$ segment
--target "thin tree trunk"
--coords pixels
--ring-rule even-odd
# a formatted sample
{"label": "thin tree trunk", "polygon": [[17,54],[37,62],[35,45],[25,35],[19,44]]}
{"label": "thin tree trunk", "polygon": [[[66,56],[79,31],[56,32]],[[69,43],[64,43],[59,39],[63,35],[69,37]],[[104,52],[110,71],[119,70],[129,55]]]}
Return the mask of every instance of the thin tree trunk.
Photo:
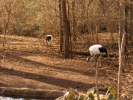
{"label": "thin tree trunk", "polygon": [[[76,34],[76,25],[75,12],[75,1],[73,1],[72,4],[72,21],[73,19],[72,28],[72,35],[73,39],[72,44],[73,42],[72,48],[73,53],[75,51],[76,41],[77,41]],[[73,57],[73,54],[72,55]]]}
{"label": "thin tree trunk", "polygon": [[3,19],[3,28],[2,32],[4,36],[3,37],[3,50],[5,47],[6,38],[7,30],[8,22],[6,20],[6,15],[3,7],[2,11],[4,16]]}
{"label": "thin tree trunk", "polygon": [[61,7],[61,0],[59,0],[59,5],[60,17],[60,34],[59,32],[60,40],[60,50],[62,53],[63,49],[63,33],[62,20]]}
{"label": "thin tree trunk", "polygon": [[96,88],[97,100],[100,100],[99,96],[99,92],[98,79],[98,74],[99,66],[100,56],[96,55],[96,69],[95,82]]}
{"label": "thin tree trunk", "polygon": [[[6,3],[6,1],[4,1],[4,7],[2,8],[3,18],[4,16],[3,21],[3,31],[2,32],[4,35],[3,39],[4,37],[3,45],[3,49],[5,47],[6,35],[8,31],[8,34],[10,30],[9,26],[10,28],[10,22],[12,10],[12,2],[8,3],[10,4]],[[6,17],[7,17],[7,18],[6,19]]]}
{"label": "thin tree trunk", "polygon": [[99,43],[98,40],[98,23],[96,21],[96,43],[98,44]]}
{"label": "thin tree trunk", "polygon": [[120,84],[121,80],[122,68],[121,55],[121,33],[122,35],[121,28],[121,7],[120,3],[118,4],[119,10],[119,24],[118,22],[119,26],[119,33],[118,40],[119,54],[119,65],[118,78],[118,84],[116,85],[118,85],[117,89],[118,87],[118,96],[117,100],[120,100],[120,90],[121,82]]}
{"label": "thin tree trunk", "polygon": [[120,98],[121,94],[122,80],[123,76],[122,78],[122,74],[124,65],[124,57],[125,59],[124,55],[125,47],[124,49],[126,42],[126,33],[123,33],[123,35],[121,44],[120,48],[121,47],[119,51],[119,65],[118,78],[118,99],[116,100],[122,100]]}
{"label": "thin tree trunk", "polygon": [[125,24],[125,3],[123,2],[119,2],[119,35],[118,39],[119,51],[119,64],[118,79],[118,96],[117,100],[121,100],[120,96],[121,98],[121,90],[122,84],[122,80],[123,76],[122,78],[122,73],[124,69],[124,60],[125,62],[124,57],[125,59],[124,55],[125,53],[126,39]]}

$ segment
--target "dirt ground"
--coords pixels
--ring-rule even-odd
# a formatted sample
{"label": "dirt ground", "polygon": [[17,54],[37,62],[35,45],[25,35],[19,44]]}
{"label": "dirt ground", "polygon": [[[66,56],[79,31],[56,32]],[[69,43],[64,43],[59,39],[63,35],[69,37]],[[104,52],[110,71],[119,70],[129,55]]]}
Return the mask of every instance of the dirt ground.
{"label": "dirt ground", "polygon": [[[42,89],[57,90],[61,91],[64,90],[66,91],[67,89],[72,88],[85,92],[90,88],[95,86],[95,62],[93,58],[92,57],[91,61],[87,62],[86,61],[87,56],[74,55],[74,59],[64,59],[58,49],[59,49],[57,44],[59,44],[57,40],[53,43],[52,42],[52,47],[48,47],[45,45],[45,41],[42,39],[26,37],[12,36],[7,36],[6,38],[4,50],[2,44],[4,40],[2,35],[0,35],[0,87],[4,86],[5,87],[12,87],[25,88]],[[100,66],[99,71],[99,85],[102,86],[116,86],[116,82],[115,78],[117,78],[118,64],[118,58],[113,57],[111,58],[106,58],[102,57]]]}

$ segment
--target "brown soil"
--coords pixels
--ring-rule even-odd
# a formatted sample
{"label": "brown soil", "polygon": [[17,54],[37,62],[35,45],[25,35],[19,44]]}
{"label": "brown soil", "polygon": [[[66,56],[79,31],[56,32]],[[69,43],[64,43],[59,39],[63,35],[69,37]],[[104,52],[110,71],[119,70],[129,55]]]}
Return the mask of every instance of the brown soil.
{"label": "brown soil", "polygon": [[[93,58],[88,62],[86,62],[86,58],[87,56],[78,55],[74,55],[74,59],[64,59],[59,51],[58,45],[56,44],[59,44],[57,40],[56,39],[54,43],[52,43],[52,47],[48,47],[44,44],[45,40],[41,39],[25,37],[13,36],[7,36],[6,38],[4,50],[2,44],[3,40],[3,36],[1,34],[0,39],[0,77],[0,86],[9,87],[28,88],[39,89],[66,90],[70,88],[72,88],[76,89],[80,91],[85,91],[85,92],[90,88],[95,86],[95,62]],[[102,57],[101,62],[101,64],[99,70],[99,84],[100,86],[111,85],[116,86],[116,83],[115,78],[117,78],[118,64],[118,58],[106,58]],[[84,48],[87,49],[89,48]]]}

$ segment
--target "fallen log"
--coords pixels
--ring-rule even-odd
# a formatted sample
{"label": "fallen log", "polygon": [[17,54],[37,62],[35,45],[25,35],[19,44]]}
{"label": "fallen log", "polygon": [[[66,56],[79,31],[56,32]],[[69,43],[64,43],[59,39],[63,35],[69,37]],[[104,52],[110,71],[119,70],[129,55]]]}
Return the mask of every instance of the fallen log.
{"label": "fallen log", "polygon": [[66,92],[64,91],[51,90],[37,89],[24,88],[20,88],[6,87],[0,87],[0,95],[2,96],[6,96],[16,98],[24,98],[39,99],[48,99],[46,100],[52,99],[52,100],[57,98],[61,96]]}

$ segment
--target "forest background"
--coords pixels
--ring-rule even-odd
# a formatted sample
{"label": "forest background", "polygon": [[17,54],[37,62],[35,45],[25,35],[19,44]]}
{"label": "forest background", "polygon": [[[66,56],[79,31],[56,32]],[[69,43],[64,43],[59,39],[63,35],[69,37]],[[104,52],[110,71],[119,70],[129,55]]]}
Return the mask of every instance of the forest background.
{"label": "forest background", "polygon": [[[125,32],[125,40],[124,51],[123,55],[127,55],[124,66],[128,66],[128,69],[132,68],[131,58],[132,54],[133,36],[132,32],[133,30],[133,5],[132,0],[1,0],[0,2],[1,6],[0,11],[0,33],[2,34],[1,41],[1,46],[5,49],[7,49],[6,44],[8,40],[6,37],[9,35],[25,36],[32,37],[40,39],[44,39],[46,34],[52,34],[57,41],[57,51],[62,53],[64,58],[72,58],[76,56],[73,54],[84,55],[88,55],[88,47],[93,44],[99,43],[106,46],[110,52],[110,57],[114,57],[114,53],[117,57],[120,53],[115,51],[119,49],[119,44],[121,47],[122,37]],[[120,44],[119,42],[120,39]],[[122,61],[123,63],[123,58]]]}

